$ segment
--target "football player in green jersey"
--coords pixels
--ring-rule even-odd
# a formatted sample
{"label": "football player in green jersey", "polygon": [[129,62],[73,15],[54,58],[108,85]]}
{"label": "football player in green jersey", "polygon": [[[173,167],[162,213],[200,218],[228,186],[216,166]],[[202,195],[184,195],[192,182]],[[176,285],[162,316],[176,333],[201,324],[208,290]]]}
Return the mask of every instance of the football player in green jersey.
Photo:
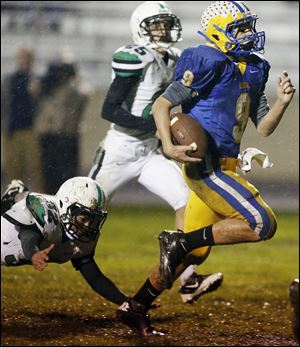
{"label": "football player in green jersey", "polygon": [[52,262],[61,264],[70,261],[75,269],[79,271],[93,290],[106,299],[118,305],[122,304],[127,298],[115,285],[112,281],[101,272],[94,259],[95,250],[102,226],[106,219],[108,213],[104,210],[105,202],[104,194],[98,183],[87,177],[74,177],[63,183],[55,196],[30,192],[20,180],[13,180],[1,198],[1,265],[8,266],[32,265],[37,271],[42,271]]}

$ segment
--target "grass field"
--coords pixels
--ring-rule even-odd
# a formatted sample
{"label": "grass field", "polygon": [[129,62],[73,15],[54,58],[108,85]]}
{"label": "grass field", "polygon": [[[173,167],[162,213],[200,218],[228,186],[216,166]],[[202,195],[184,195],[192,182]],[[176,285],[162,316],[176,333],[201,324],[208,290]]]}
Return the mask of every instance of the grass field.
{"label": "grass field", "polygon": [[[115,318],[115,305],[104,300],[89,288],[79,273],[74,271],[70,263],[61,265],[51,264],[41,273],[28,266],[16,268],[2,268],[1,281],[1,345],[52,346],[92,345],[105,346],[160,346],[237,346],[297,346],[291,327],[291,309],[288,293],[289,285],[293,278],[299,276],[299,247],[298,214],[278,214],[278,230],[274,238],[266,242],[215,247],[206,261],[197,272],[206,273],[221,271],[224,275],[223,285],[216,291],[200,298],[197,302],[191,305],[184,305],[178,293],[179,281],[175,282],[174,287],[161,295],[159,301],[161,308],[150,312],[153,325],[165,332],[165,336],[141,339],[129,333],[127,327],[117,322]],[[162,208],[120,208],[114,207],[110,212],[98,245],[96,260],[103,272],[114,280],[119,287],[129,295],[133,295],[144,282],[159,257],[157,234],[164,228],[173,229],[173,214],[170,210]]]}

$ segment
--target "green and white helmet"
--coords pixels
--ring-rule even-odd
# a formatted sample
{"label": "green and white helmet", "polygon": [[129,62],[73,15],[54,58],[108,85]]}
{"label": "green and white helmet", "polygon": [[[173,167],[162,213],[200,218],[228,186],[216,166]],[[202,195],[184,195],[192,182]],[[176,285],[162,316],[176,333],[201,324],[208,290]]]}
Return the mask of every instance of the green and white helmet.
{"label": "green and white helmet", "polygon": [[[138,6],[132,14],[130,21],[130,25],[133,39],[135,44],[146,46],[152,48],[160,48],[167,49],[177,42],[181,40],[181,33],[182,27],[179,18],[173,14],[171,10],[165,2],[161,1],[146,1]],[[159,35],[156,34],[160,31]]]}
{"label": "green and white helmet", "polygon": [[[69,179],[62,184],[56,194],[56,199],[59,212],[64,229],[68,238],[72,240],[78,240],[84,242],[88,242],[95,239],[100,231],[107,216],[107,212],[104,210],[105,206],[105,196],[99,184],[94,180],[88,177],[76,177]],[[80,215],[89,220],[89,226],[80,223],[76,217]]]}

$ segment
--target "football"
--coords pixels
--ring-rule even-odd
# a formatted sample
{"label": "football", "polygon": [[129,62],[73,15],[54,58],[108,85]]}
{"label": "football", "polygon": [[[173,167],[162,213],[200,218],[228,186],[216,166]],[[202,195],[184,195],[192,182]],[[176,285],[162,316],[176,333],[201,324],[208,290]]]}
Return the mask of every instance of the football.
{"label": "football", "polygon": [[170,127],[172,138],[173,144],[178,145],[185,145],[192,146],[196,149],[186,153],[191,157],[198,158],[202,158],[206,155],[208,147],[208,141],[206,133],[202,126],[192,117],[188,115],[183,113],[178,112],[170,115]]}

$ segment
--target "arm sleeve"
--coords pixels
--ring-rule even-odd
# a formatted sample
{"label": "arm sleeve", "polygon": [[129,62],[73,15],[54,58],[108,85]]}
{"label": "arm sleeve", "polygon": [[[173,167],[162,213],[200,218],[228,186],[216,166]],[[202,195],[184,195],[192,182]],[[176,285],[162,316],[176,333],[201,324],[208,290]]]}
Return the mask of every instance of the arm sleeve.
{"label": "arm sleeve", "polygon": [[31,261],[33,254],[39,251],[40,251],[39,246],[40,243],[42,239],[42,235],[32,230],[23,230],[21,229],[18,236],[21,242],[22,247],[26,260],[30,260]]}
{"label": "arm sleeve", "polygon": [[178,106],[178,105],[190,102],[194,97],[198,95],[198,92],[194,90],[183,85],[176,81],[173,81],[172,83],[162,95],[165,99],[166,99],[171,103],[173,107]]}
{"label": "arm sleeve", "polygon": [[253,100],[252,99],[250,115],[252,121],[257,128],[261,121],[266,116],[270,109],[265,92],[265,87],[269,77],[270,65],[268,61],[258,54],[254,54],[253,59],[255,60],[255,64],[259,67],[262,73],[261,76],[260,86],[257,89],[257,93],[258,97]]}
{"label": "arm sleeve", "polygon": [[132,114],[123,108],[122,109],[122,104],[125,99],[132,88],[137,84],[140,79],[140,76],[121,77],[117,75],[113,81],[110,87],[103,105],[102,112],[102,118],[126,128],[141,130],[143,130],[151,133],[155,133],[156,127],[154,119],[145,119],[141,117],[137,117]]}
{"label": "arm sleeve", "polygon": [[92,256],[88,257],[77,259],[72,259],[71,261],[75,269],[80,271],[83,276],[93,290],[94,290],[100,295],[106,299],[120,306],[128,297],[120,291],[112,281],[101,272],[95,261]]}
{"label": "arm sleeve", "polygon": [[251,118],[256,127],[258,126],[261,121],[266,115],[269,112],[270,108],[267,101],[267,97],[266,97],[265,93],[262,93],[258,101],[257,105],[255,109],[251,115]]}

